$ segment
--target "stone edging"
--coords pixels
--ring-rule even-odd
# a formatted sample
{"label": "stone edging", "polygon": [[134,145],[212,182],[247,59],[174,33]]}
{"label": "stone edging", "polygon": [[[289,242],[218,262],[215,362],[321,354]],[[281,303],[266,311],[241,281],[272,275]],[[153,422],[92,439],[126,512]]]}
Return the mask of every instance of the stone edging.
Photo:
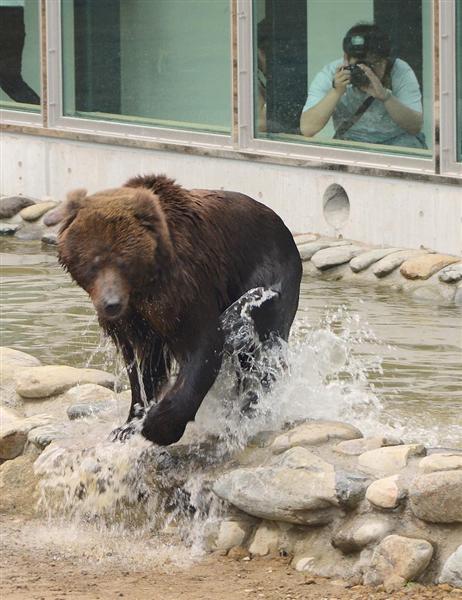
{"label": "stone edging", "polygon": [[294,235],[303,262],[304,274],[327,280],[342,280],[356,284],[388,285],[397,290],[407,292],[417,298],[462,305],[462,257],[437,253],[427,249],[408,249],[388,247],[384,248],[374,247],[349,240],[329,238],[310,233]]}

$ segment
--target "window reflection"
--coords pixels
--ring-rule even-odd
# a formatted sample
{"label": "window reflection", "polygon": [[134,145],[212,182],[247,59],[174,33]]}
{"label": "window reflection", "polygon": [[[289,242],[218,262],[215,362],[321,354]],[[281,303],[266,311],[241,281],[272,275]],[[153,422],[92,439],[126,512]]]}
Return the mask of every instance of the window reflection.
{"label": "window reflection", "polygon": [[[260,68],[262,49],[264,53],[266,92],[264,103],[260,91],[261,69],[257,69],[255,113],[255,135],[292,141],[362,148],[378,152],[389,151],[429,156],[432,137],[432,80],[431,3],[414,0],[401,3],[397,12],[396,3],[385,0],[345,0],[340,3],[334,0],[273,0],[269,2],[258,1],[254,12],[256,48]],[[297,107],[296,122],[293,117],[295,103]]]}
{"label": "window reflection", "polygon": [[228,0],[178,0],[170,2],[157,0],[62,0],[64,113],[69,116],[121,121],[137,124],[146,124],[227,133],[231,130],[231,95],[230,20]]}
{"label": "window reflection", "polygon": [[40,97],[36,92],[40,87],[40,56],[39,33],[39,3],[35,0],[0,0],[0,103],[5,108],[12,109],[37,110],[40,103]]}
{"label": "window reflection", "polygon": [[457,113],[456,117],[457,129],[457,160],[462,163],[462,0],[458,0],[456,4],[456,91],[456,97]]}

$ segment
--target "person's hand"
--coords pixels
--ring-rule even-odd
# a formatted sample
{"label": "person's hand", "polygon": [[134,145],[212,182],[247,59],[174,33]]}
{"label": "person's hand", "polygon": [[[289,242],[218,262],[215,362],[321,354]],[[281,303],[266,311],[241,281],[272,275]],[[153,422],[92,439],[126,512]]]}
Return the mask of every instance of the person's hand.
{"label": "person's hand", "polygon": [[361,86],[361,90],[367,93],[371,96],[377,99],[382,101],[386,99],[388,95],[387,89],[383,85],[381,81],[374,71],[369,67],[364,64],[360,63],[357,65],[361,68],[368,78],[371,84],[365,86]]}
{"label": "person's hand", "polygon": [[339,66],[336,70],[333,82],[333,87],[340,95],[344,94],[350,81],[351,76],[350,71],[344,69],[344,66]]}

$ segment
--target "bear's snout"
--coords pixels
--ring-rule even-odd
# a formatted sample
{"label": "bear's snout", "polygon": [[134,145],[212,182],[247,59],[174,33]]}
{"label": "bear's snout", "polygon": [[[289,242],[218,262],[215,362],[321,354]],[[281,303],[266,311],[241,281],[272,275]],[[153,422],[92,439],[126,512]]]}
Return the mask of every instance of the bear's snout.
{"label": "bear's snout", "polygon": [[99,274],[90,293],[91,298],[94,304],[100,318],[107,320],[114,320],[123,316],[128,306],[129,298],[128,288],[123,278],[115,269],[107,268]]}

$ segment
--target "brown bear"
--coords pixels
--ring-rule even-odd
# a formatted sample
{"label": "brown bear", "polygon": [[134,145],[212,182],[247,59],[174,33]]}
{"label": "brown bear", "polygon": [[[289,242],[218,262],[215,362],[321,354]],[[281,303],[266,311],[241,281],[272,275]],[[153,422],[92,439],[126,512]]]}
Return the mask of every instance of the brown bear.
{"label": "brown bear", "polygon": [[[59,260],[75,281],[88,292],[97,312],[100,324],[123,355],[131,385],[132,401],[127,423],[116,431],[114,437],[123,439],[138,427],[146,438],[160,445],[168,445],[180,439],[188,422],[193,420],[202,401],[217,377],[230,332],[228,316],[238,316],[247,302],[259,338],[263,342],[277,336],[286,340],[297,309],[302,269],[300,256],[291,234],[278,215],[264,205],[242,194],[228,191],[186,190],[164,175],[132,177],[123,187],[103,191],[88,197],[84,189],[72,192],[60,213]],[[170,384],[170,368],[173,360],[177,363],[178,373],[175,382]]]}

